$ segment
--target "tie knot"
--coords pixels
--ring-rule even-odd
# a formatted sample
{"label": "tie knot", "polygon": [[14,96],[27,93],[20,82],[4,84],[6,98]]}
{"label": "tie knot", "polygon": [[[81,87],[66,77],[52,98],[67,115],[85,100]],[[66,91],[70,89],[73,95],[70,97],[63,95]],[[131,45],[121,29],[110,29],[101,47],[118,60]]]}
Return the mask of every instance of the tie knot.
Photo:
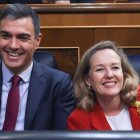
{"label": "tie knot", "polygon": [[13,76],[11,80],[12,82],[12,86],[18,86],[20,82],[22,79],[20,76]]}

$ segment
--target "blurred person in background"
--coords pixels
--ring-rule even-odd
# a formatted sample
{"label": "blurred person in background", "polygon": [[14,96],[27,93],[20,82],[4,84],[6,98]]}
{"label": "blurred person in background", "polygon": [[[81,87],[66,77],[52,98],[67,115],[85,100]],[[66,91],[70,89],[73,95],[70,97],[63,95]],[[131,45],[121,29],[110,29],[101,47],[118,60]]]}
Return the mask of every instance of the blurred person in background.
{"label": "blurred person in background", "polygon": [[55,0],[0,0],[0,4],[12,4],[16,3],[27,4],[46,4],[55,3]]}

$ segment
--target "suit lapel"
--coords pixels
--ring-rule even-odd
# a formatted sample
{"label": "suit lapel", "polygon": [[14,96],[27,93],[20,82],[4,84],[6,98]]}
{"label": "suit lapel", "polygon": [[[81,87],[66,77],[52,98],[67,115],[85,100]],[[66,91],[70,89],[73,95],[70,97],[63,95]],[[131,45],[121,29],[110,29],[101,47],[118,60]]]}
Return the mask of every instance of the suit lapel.
{"label": "suit lapel", "polygon": [[2,84],[3,80],[2,73],[2,63],[0,63],[0,107],[1,109],[1,104],[2,92]]}
{"label": "suit lapel", "polygon": [[27,103],[26,109],[25,120],[25,130],[29,129],[32,121],[37,110],[42,96],[45,82],[44,83],[44,78],[43,74],[44,75],[42,71],[40,70],[40,66],[35,62],[34,61],[33,69],[31,75],[30,83],[29,85],[29,89]]}

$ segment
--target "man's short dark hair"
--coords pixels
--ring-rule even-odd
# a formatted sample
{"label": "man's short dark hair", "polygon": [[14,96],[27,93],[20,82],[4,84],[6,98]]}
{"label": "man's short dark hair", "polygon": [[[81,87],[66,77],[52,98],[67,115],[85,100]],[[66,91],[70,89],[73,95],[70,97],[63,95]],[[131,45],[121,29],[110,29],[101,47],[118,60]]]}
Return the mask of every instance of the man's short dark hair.
{"label": "man's short dark hair", "polygon": [[35,35],[37,37],[39,35],[40,31],[40,23],[39,18],[36,12],[30,7],[28,5],[22,4],[16,3],[18,4],[14,4],[8,5],[2,10],[0,17],[0,23],[4,18],[8,18],[13,19],[13,20],[27,17],[31,17],[33,23]]}

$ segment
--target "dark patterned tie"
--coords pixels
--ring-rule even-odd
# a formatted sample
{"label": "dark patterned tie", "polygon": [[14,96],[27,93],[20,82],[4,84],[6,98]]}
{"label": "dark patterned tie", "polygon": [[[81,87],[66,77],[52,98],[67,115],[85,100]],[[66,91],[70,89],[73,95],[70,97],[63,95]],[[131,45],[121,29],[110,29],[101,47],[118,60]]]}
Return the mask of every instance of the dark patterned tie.
{"label": "dark patterned tie", "polygon": [[12,81],[12,85],[8,95],[6,110],[5,120],[3,125],[3,129],[1,130],[6,131],[14,131],[15,129],[17,118],[19,106],[19,84],[21,80],[21,77],[17,76],[13,76],[11,80]]}

